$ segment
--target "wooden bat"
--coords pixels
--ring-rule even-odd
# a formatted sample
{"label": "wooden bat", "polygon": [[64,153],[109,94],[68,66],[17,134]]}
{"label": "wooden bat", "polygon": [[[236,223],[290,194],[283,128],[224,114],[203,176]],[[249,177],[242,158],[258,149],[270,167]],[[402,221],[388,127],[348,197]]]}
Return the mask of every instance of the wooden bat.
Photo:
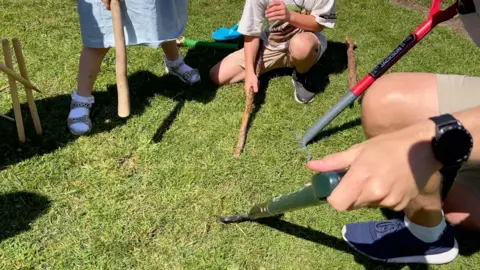
{"label": "wooden bat", "polygon": [[[234,158],[239,158],[240,154],[244,147],[247,130],[248,125],[254,101],[254,93],[252,88],[246,94],[246,98],[245,109],[243,115],[240,129],[240,133],[238,139],[236,148],[234,154]],[[256,60],[255,71],[257,78],[259,77],[261,71],[261,67],[263,63],[263,47],[261,43],[261,50],[259,50],[258,55]]]}
{"label": "wooden bat", "polygon": [[[352,42],[350,38],[347,35],[346,39],[346,43],[348,44],[347,54],[348,78],[348,88],[351,89],[357,84],[357,66],[354,52],[354,48],[358,45],[356,43]],[[353,108],[354,104],[353,102],[350,106],[350,108]]]}
{"label": "wooden bat", "polygon": [[121,0],[111,0],[110,6],[112,14],[112,19],[115,43],[116,51],[116,79],[117,83],[118,103],[118,115],[123,118],[130,116],[130,97],[127,76],[127,64],[126,47],[121,10],[120,3]]}

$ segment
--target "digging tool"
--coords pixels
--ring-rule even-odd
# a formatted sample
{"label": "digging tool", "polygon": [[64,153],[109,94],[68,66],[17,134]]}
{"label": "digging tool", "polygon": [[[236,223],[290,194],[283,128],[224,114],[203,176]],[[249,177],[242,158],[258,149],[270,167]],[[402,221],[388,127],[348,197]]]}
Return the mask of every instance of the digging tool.
{"label": "digging tool", "polygon": [[457,13],[457,2],[453,4],[445,10],[441,10],[440,6],[443,0],[433,0],[428,17],[395,49],[391,53],[388,57],[387,57],[370,72],[351,88],[349,92],[320,119],[314,124],[300,140],[301,148],[305,150],[308,143],[344,110],[367,90],[371,85],[387,71],[400,59],[425,37],[427,34],[439,24],[453,18]]}
{"label": "digging tool", "polygon": [[176,42],[178,46],[197,47],[206,47],[218,49],[228,49],[235,50],[239,48],[238,44],[234,44],[217,42],[211,42],[201,41],[190,39],[183,37],[181,37],[176,40]]}
{"label": "digging tool", "polygon": [[220,215],[217,219],[221,222],[227,224],[232,223],[237,223],[249,221],[254,221],[259,219],[272,217],[281,215],[285,213],[299,210],[319,205],[325,203],[326,199],[337,186],[347,171],[343,170],[341,171],[334,171],[317,174],[312,177],[311,182],[307,184],[303,187],[296,191],[285,195],[281,195],[269,201],[254,205],[246,215],[236,215],[224,217]]}

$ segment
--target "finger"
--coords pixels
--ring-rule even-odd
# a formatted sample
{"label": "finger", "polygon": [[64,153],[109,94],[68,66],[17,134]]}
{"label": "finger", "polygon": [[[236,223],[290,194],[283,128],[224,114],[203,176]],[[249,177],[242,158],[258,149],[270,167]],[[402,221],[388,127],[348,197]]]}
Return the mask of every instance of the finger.
{"label": "finger", "polygon": [[282,16],[283,15],[284,17],[285,13],[284,11],[280,9],[275,9],[277,10],[273,10],[266,13],[266,17]]}
{"label": "finger", "polygon": [[340,212],[347,211],[351,210],[353,205],[361,193],[362,187],[365,181],[356,175],[354,170],[349,170],[345,175],[340,182],[327,199],[328,203],[335,209]]}
{"label": "finger", "polygon": [[326,172],[331,171],[344,169],[350,167],[357,157],[363,148],[355,146],[345,151],[336,153],[327,156],[319,160],[310,161],[307,165],[310,169],[322,172]]}
{"label": "finger", "polygon": [[257,93],[258,91],[258,83],[254,83],[256,84],[253,84],[253,89],[252,89],[254,93]]}
{"label": "finger", "polygon": [[[357,199],[352,206],[352,209],[357,209],[365,207],[385,207],[389,208],[396,205],[400,201],[393,193],[390,197],[391,192],[391,188],[383,183],[383,181],[379,181],[375,178],[371,178],[363,187],[360,194]],[[390,206],[386,206],[387,203]]]}
{"label": "finger", "polygon": [[267,10],[267,12],[265,14],[266,17],[269,18],[277,15],[283,11],[280,9],[273,9],[271,10]]}

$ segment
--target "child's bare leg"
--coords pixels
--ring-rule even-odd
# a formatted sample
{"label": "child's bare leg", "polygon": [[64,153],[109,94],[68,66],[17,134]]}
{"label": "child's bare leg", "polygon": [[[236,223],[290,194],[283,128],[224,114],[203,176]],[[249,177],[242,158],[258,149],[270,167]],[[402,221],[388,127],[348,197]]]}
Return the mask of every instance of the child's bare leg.
{"label": "child's bare leg", "polygon": [[169,73],[174,75],[180,78],[184,82],[190,84],[198,83],[201,79],[198,70],[192,68],[185,63],[182,56],[179,54],[178,47],[175,40],[174,41],[170,41],[162,43],[162,48],[165,54],[165,62]]}
{"label": "child's bare leg", "polygon": [[91,128],[91,122],[89,116],[91,107],[94,102],[94,98],[92,94],[93,89],[97,76],[100,71],[101,64],[105,56],[109,50],[108,48],[90,48],[84,47],[81,53],[79,66],[78,77],[77,90],[72,93],[71,109],[68,118],[68,126],[71,132],[76,135],[81,135],[87,133]]}
{"label": "child's bare leg", "polygon": [[308,72],[317,61],[320,51],[320,43],[317,37],[312,33],[301,33],[296,35],[291,39],[289,48],[290,62],[295,68],[295,70],[292,77],[295,90],[294,96],[296,101],[300,103],[307,103],[312,102],[315,96],[315,90],[311,79],[308,75]]}
{"label": "child's bare leg", "polygon": [[234,57],[228,56],[213,67],[210,71],[210,78],[212,82],[218,85],[232,84],[240,82],[245,80],[245,71],[234,59]]}
{"label": "child's bare leg", "polygon": [[92,95],[93,88],[98,74],[100,71],[101,64],[105,56],[108,52],[110,48],[90,48],[84,47],[81,53],[79,66],[78,81],[78,86],[77,91],[79,96],[88,97]]}

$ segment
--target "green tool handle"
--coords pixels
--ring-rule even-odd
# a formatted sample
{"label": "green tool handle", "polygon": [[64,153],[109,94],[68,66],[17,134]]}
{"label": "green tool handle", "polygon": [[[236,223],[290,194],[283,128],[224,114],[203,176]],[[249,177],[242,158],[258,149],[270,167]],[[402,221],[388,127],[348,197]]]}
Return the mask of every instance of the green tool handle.
{"label": "green tool handle", "polygon": [[223,43],[215,42],[209,42],[194,40],[185,38],[183,41],[183,45],[185,46],[192,47],[207,47],[221,49],[230,49],[234,50],[238,48],[238,45],[236,44]]}
{"label": "green tool handle", "polygon": [[340,182],[347,171],[338,171],[334,172],[329,172],[313,175],[311,182],[300,189],[294,192],[284,195],[279,196],[268,202],[256,205],[250,210],[249,216],[254,219],[274,216],[285,213],[318,205],[322,203],[327,198]]}

